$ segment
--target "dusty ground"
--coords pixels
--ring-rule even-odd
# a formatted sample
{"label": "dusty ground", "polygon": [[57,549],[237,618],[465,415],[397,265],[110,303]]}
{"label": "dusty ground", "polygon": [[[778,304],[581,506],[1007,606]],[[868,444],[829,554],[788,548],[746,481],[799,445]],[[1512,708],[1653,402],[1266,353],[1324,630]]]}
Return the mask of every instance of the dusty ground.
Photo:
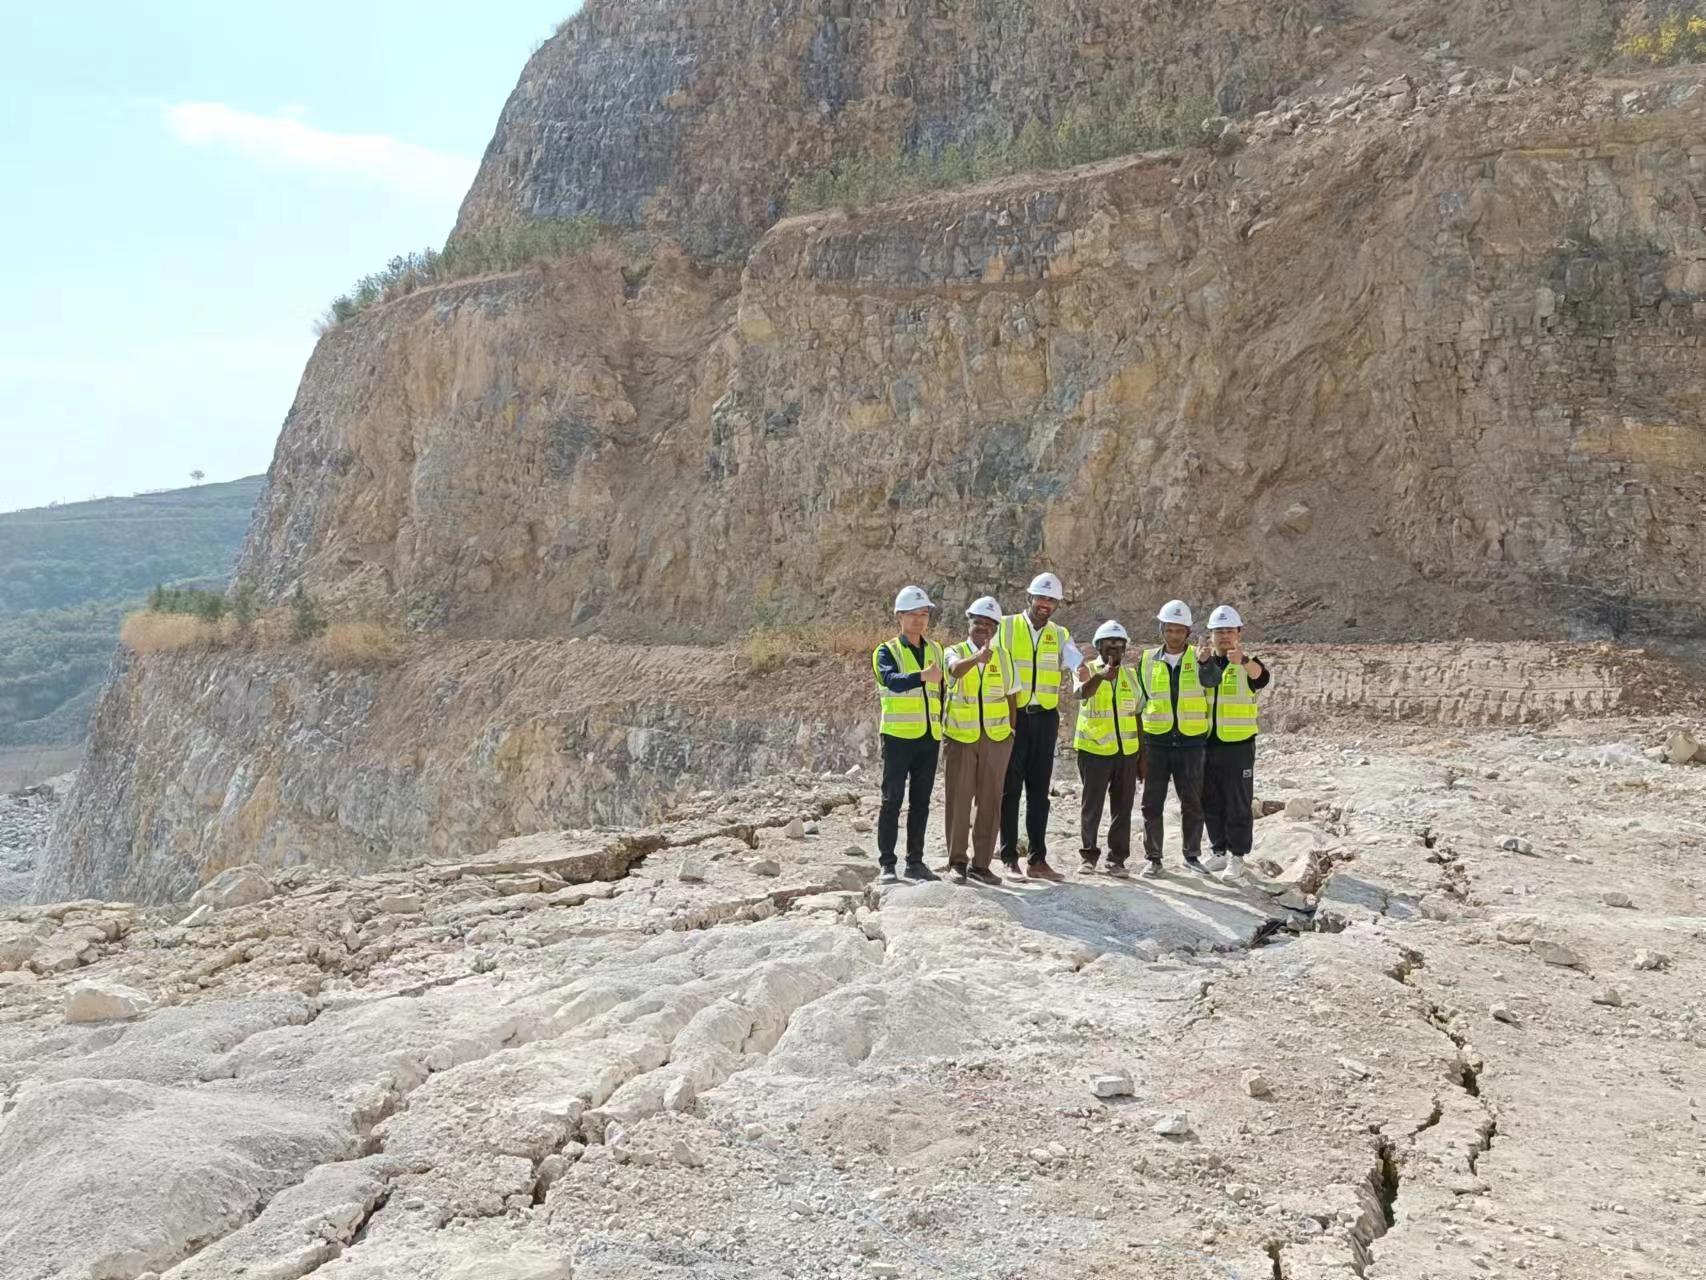
{"label": "dusty ground", "polygon": [[[1258,854],[1320,894],[1312,914],[1176,872],[1160,883],[874,888],[870,779],[797,779],[696,799],[654,832],[524,837],[479,862],[356,879],[287,871],[275,896],[188,928],[165,914],[92,904],[23,911],[0,929],[13,971],[0,976],[0,1255],[7,1280],[93,1276],[553,1277],[774,1276],[1575,1277],[1700,1275],[1706,1234],[1702,898],[1706,767],[1661,765],[1642,754],[1669,726],[1619,719],[1516,730],[1355,729],[1264,741],[1258,794],[1313,802],[1309,819],[1274,815],[1257,823]],[[129,984],[156,1003],[130,1022],[66,1024],[66,989],[93,976]],[[1131,1073],[1134,1096],[1101,1102],[1090,1083],[1107,1070]],[[1064,795],[1055,814],[1063,853],[1076,804]],[[1177,1114],[1190,1132],[1160,1137],[1155,1122]],[[1248,1094],[1249,1070],[1267,1079],[1271,1096]],[[816,828],[793,840],[784,823],[797,816]]]}

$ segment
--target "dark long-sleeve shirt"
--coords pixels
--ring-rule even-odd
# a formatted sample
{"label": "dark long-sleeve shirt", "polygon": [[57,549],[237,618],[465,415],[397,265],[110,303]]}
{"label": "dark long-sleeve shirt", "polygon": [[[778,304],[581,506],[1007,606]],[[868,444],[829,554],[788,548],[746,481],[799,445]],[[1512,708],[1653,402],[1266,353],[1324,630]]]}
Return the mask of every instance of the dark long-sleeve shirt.
{"label": "dark long-sleeve shirt", "polygon": [[[877,663],[878,674],[886,688],[893,693],[907,692],[922,686],[923,678],[921,672],[903,673],[893,653],[886,644],[878,650]],[[900,636],[900,641],[910,651],[920,667],[927,665],[925,660],[926,648],[924,644],[913,645]]]}
{"label": "dark long-sleeve shirt", "polygon": [[[1205,689],[1211,690],[1219,684],[1225,673],[1227,661],[1222,655],[1213,655],[1199,664],[1199,680]],[[1262,665],[1261,675],[1247,680],[1252,691],[1263,690],[1271,681],[1271,670],[1267,663],[1254,654],[1245,654],[1245,661],[1256,661]],[[1234,744],[1224,743],[1215,732],[1214,715],[1217,708],[1217,702],[1211,709],[1211,721],[1207,744],[1211,747]]]}

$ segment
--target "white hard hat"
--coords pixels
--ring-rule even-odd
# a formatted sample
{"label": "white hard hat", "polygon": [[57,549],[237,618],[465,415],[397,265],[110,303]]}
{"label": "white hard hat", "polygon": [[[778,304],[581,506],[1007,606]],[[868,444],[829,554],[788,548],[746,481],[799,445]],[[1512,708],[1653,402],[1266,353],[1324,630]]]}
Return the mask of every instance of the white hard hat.
{"label": "white hard hat", "polygon": [[974,601],[966,610],[967,617],[982,617],[993,620],[999,623],[1003,616],[1000,605],[993,596],[985,596]]}
{"label": "white hard hat", "polygon": [[1105,639],[1112,639],[1129,640],[1129,636],[1126,630],[1118,621],[1108,620],[1100,625],[1094,633],[1094,639],[1097,643]]}
{"label": "white hard hat", "polygon": [[910,585],[902,588],[896,597],[894,607],[896,613],[907,612],[923,608],[931,608],[933,605],[926,592],[918,586]]}
{"label": "white hard hat", "polygon": [[1054,574],[1045,572],[1038,575],[1032,579],[1027,590],[1029,595],[1052,598],[1058,601],[1063,599],[1063,590],[1060,580]]}
{"label": "white hard hat", "polygon": [[1229,605],[1221,605],[1213,609],[1209,618],[1208,625],[1210,629],[1227,628],[1240,628],[1244,625],[1240,616],[1236,609]]}
{"label": "white hard hat", "polygon": [[1193,622],[1192,612],[1187,604],[1181,600],[1173,599],[1163,605],[1157,615],[1157,619],[1164,624],[1175,624],[1191,626]]}

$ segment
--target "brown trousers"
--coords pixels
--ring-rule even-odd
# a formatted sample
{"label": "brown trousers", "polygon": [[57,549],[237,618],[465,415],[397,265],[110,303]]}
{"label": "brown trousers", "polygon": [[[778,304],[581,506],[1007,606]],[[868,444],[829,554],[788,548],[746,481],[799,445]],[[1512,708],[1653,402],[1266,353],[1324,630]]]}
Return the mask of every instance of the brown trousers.
{"label": "brown trousers", "polygon": [[945,765],[947,839],[950,865],[967,863],[968,835],[973,852],[971,865],[986,869],[991,865],[997,837],[1007,768],[1013,745],[1012,735],[998,743],[983,737],[967,744],[946,737],[942,743]]}

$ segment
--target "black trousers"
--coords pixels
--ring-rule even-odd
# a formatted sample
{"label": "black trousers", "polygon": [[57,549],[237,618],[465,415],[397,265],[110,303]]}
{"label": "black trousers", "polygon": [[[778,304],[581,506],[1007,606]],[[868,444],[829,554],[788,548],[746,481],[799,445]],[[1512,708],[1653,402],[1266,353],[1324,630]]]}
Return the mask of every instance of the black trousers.
{"label": "black trousers", "polygon": [[1203,789],[1203,815],[1211,847],[1216,851],[1243,857],[1250,853],[1253,841],[1253,768],[1255,757],[1255,742],[1253,738],[1243,742],[1217,744],[1206,748]]}
{"label": "black trousers", "polygon": [[1021,707],[1013,736],[1014,746],[1008,764],[1001,808],[999,856],[1004,863],[1017,861],[1018,825],[1021,791],[1024,795],[1030,863],[1040,863],[1046,859],[1047,828],[1050,811],[1049,791],[1058,741],[1059,727],[1058,708],[1033,713]]}
{"label": "black trousers", "polygon": [[880,810],[877,825],[877,839],[880,865],[886,870],[895,867],[900,808],[910,789],[907,816],[907,862],[922,862],[933,787],[938,763],[939,741],[927,735],[914,739],[904,739],[881,734],[883,769]]}
{"label": "black trousers", "polygon": [[1169,782],[1173,785],[1181,807],[1183,852],[1189,858],[1199,857],[1203,827],[1202,795],[1206,750],[1200,743],[1186,746],[1174,745],[1156,740],[1147,740],[1144,747],[1147,760],[1141,806],[1144,823],[1145,856],[1152,862],[1161,862],[1164,831],[1163,815]]}
{"label": "black trousers", "polygon": [[1081,806],[1081,859],[1094,864],[1100,858],[1099,833],[1105,801],[1111,801],[1112,811],[1108,832],[1109,866],[1122,866],[1129,858],[1132,811],[1136,795],[1140,757],[1135,754],[1100,755],[1079,750],[1077,756],[1082,789]]}

